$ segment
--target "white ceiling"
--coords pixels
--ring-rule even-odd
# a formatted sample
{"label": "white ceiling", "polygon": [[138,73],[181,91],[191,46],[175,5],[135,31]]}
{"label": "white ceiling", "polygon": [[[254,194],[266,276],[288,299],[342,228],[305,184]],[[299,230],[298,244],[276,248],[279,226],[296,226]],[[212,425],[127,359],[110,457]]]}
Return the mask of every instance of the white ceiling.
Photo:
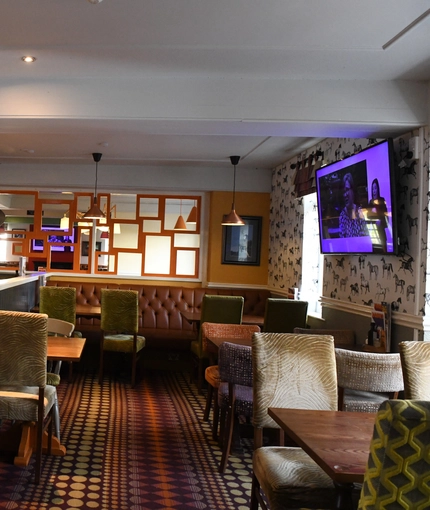
{"label": "white ceiling", "polygon": [[[359,0],[105,0],[95,5],[86,0],[15,0],[2,2],[0,24],[0,163],[89,163],[92,152],[103,152],[103,161],[115,165],[214,167],[229,163],[228,155],[242,155],[241,164],[263,169],[273,168],[326,136],[363,137],[395,136],[417,126],[428,116],[418,101],[414,105],[414,88],[430,78],[430,16],[425,18],[385,51],[382,46],[429,9],[429,0]],[[338,90],[352,90],[354,101],[342,104]],[[395,87],[399,112],[392,115],[391,94]],[[37,61],[27,66],[20,59],[27,54],[35,56]],[[308,111],[302,106],[309,103],[315,106]],[[370,102],[374,89],[375,105]]]}

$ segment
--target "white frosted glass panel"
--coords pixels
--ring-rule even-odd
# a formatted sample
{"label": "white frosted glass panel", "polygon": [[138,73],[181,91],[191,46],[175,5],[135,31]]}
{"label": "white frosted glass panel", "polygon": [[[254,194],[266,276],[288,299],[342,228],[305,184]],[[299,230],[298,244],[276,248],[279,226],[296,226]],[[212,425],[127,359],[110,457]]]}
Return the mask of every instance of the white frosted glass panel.
{"label": "white frosted glass panel", "polygon": [[119,234],[114,233],[113,246],[115,248],[121,248],[136,249],[138,246],[138,224],[127,224],[121,223],[120,226],[121,233]]}
{"label": "white frosted glass panel", "polygon": [[142,253],[130,253],[118,252],[118,268],[117,275],[141,275]]}
{"label": "white frosted glass panel", "polygon": [[159,198],[141,198],[139,205],[139,217],[157,217],[159,213]]}
{"label": "white frosted glass panel", "polygon": [[152,232],[153,233],[160,233],[161,231],[161,221],[159,220],[143,220],[143,232],[148,233]]}
{"label": "white frosted glass panel", "polygon": [[136,195],[122,194],[111,194],[111,209],[110,213],[112,218],[132,219],[136,219]]}
{"label": "white frosted glass panel", "polygon": [[170,263],[171,241],[171,237],[161,236],[146,236],[144,273],[169,274],[170,272]]}
{"label": "white frosted glass panel", "polygon": [[177,260],[176,273],[182,275],[195,275],[196,256],[196,252],[187,250],[187,251],[183,250],[177,252]]}
{"label": "white frosted glass panel", "polygon": [[200,246],[200,235],[192,234],[174,234],[174,246],[176,247],[199,248]]}
{"label": "white frosted glass panel", "polygon": [[111,273],[112,272],[115,270],[115,255],[109,255],[109,265],[108,269]]}

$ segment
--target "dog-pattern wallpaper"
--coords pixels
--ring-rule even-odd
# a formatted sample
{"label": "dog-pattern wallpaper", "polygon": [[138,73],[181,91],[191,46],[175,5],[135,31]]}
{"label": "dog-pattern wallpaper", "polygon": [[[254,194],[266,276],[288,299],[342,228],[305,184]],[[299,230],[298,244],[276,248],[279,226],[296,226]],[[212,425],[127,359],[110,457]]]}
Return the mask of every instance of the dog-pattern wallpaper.
{"label": "dog-pattern wallpaper", "polygon": [[[330,298],[371,306],[375,302],[385,301],[391,303],[392,310],[408,314],[425,315],[427,309],[430,316],[430,288],[426,288],[427,272],[429,207],[430,202],[429,179],[429,143],[426,129],[421,137],[421,151],[419,160],[411,158],[408,139],[419,134],[417,130],[394,140],[396,186],[398,222],[399,252],[397,256],[376,254],[339,256],[335,255],[325,255],[323,261],[323,296]],[[337,138],[324,140],[320,145],[315,146],[275,169],[272,178],[270,225],[269,288],[284,294],[290,286],[301,288],[304,268],[302,264],[303,248],[303,199],[295,197],[294,179],[295,171],[293,167],[310,156],[323,153],[324,163],[330,163],[359,151],[379,141],[374,139],[357,139]],[[314,271],[317,279],[318,269],[306,267],[306,271]],[[317,225],[312,235],[319,236]]]}

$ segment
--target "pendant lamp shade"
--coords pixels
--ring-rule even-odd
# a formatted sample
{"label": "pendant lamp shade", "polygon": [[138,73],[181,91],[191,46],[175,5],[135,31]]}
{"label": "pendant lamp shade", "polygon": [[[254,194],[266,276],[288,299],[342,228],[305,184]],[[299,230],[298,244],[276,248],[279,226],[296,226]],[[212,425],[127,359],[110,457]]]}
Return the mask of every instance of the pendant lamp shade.
{"label": "pendant lamp shade", "polygon": [[180,214],[178,218],[174,227],[174,230],[178,230],[182,231],[187,230],[187,227],[184,219],[182,215],[182,198],[180,201]]}
{"label": "pendant lamp shade", "polygon": [[230,160],[234,168],[233,194],[232,207],[230,213],[223,216],[222,225],[229,226],[241,226],[245,225],[245,223],[240,216],[236,213],[235,208],[235,192],[236,170],[236,166],[240,160],[240,156],[230,156]]}
{"label": "pendant lamp shade", "polygon": [[100,239],[109,239],[109,232],[107,231],[102,231],[101,236],[100,234]]}
{"label": "pendant lamp shade", "polygon": [[96,219],[105,218],[105,215],[97,205],[97,187],[98,167],[98,163],[101,159],[102,155],[101,153],[94,153],[92,154],[95,164],[96,162],[96,170],[95,187],[93,203],[92,207],[86,212],[83,218],[88,219]]}
{"label": "pendant lamp shade", "polygon": [[197,223],[197,207],[194,205],[191,210],[186,221],[186,223],[190,223],[195,224]]}
{"label": "pendant lamp shade", "polygon": [[60,223],[60,229],[64,230],[68,230],[69,228],[69,218],[68,218],[66,213],[63,214],[65,215],[61,218]]}

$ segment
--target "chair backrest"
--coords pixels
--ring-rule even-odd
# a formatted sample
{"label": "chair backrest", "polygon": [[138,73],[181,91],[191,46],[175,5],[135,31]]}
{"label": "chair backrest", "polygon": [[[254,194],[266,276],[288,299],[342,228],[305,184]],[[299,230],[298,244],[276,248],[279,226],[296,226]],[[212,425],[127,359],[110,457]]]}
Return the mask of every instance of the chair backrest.
{"label": "chair backrest", "polygon": [[263,331],[265,332],[284,333],[293,333],[295,327],[305,328],[306,326],[308,302],[304,301],[301,301],[289,299],[273,298],[268,298],[266,304]]}
{"label": "chair backrest", "polygon": [[32,386],[41,388],[46,386],[47,335],[47,314],[6,311],[0,311],[0,386]]}
{"label": "chair backrest", "polygon": [[70,337],[74,331],[75,325],[72,323],[54,318],[48,317],[48,321],[47,325],[48,331],[48,335],[57,336]]}
{"label": "chair backrest", "polygon": [[203,297],[201,311],[201,325],[205,322],[232,324],[241,324],[244,304],[244,298],[240,296],[206,295]]}
{"label": "chair backrest", "polygon": [[302,328],[296,327],[293,332],[299,334],[318,334],[329,335],[333,336],[334,340],[335,346],[340,345],[348,345],[352,346],[355,345],[355,334],[353,330],[330,329]]}
{"label": "chair backrest", "polygon": [[218,361],[220,381],[247,386],[252,386],[253,379],[252,370],[252,351],[251,347],[227,342],[223,342],[220,347]]}
{"label": "chair backrest", "polygon": [[404,379],[404,394],[406,399],[430,400],[430,343],[422,341],[407,341],[399,343],[399,347]]}
{"label": "chair backrest", "polygon": [[254,408],[254,427],[261,428],[265,427],[280,428],[268,415],[267,410],[270,407],[287,407],[301,409],[337,410],[338,402],[335,354],[333,337],[321,335],[304,335],[269,333],[254,333],[252,341],[253,378]]}
{"label": "chair backrest", "polygon": [[124,333],[138,333],[138,292],[133,290],[105,289],[101,289],[101,329],[104,331],[116,331]]}
{"label": "chair backrest", "polygon": [[336,359],[338,386],[345,389],[386,393],[393,392],[398,392],[403,390],[403,376],[400,357],[399,353],[385,353],[363,352],[335,348]]}
{"label": "chair backrest", "polygon": [[39,308],[40,313],[47,314],[49,317],[66,321],[71,323],[76,324],[76,288],[70,287],[42,286],[44,287],[40,287],[39,293],[40,297]]}
{"label": "chair backrest", "polygon": [[251,340],[253,334],[260,331],[260,327],[257,325],[229,324],[206,322],[203,323],[201,328],[202,332],[202,342],[203,350],[206,350],[207,346],[207,337],[235,338],[240,339],[247,339]]}
{"label": "chair backrest", "polygon": [[390,400],[384,402],[377,413],[367,466],[358,507],[359,510],[381,510],[390,508],[416,509],[429,507],[428,481],[430,476],[430,458],[428,453],[430,448],[430,402],[415,400]]}

